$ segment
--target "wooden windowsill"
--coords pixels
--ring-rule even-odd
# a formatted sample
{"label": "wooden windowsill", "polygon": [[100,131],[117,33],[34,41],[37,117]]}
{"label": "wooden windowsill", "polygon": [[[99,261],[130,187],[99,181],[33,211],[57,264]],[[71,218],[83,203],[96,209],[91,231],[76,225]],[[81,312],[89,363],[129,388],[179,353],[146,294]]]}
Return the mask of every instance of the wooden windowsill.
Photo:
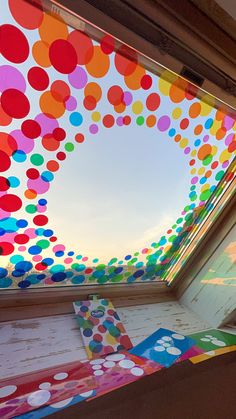
{"label": "wooden windowsill", "polygon": [[97,294],[102,298],[110,298],[116,307],[130,306],[169,301],[175,300],[175,296],[170,287],[167,287],[164,282],[159,281],[154,283],[128,284],[97,286],[87,285],[89,286],[63,287],[44,288],[21,290],[11,290],[2,292],[0,296],[0,321],[5,321],[16,320],[61,314],[68,314],[74,312],[72,302],[81,299],[87,299],[90,294]]}
{"label": "wooden windowsill", "polygon": [[[44,316],[38,317],[36,313],[34,318],[0,323],[0,345],[1,349],[0,354],[1,378],[28,373],[39,369],[49,368],[69,362],[87,359],[84,345],[75,314],[64,314],[47,317],[45,312]],[[181,334],[187,334],[194,333],[200,330],[209,329],[210,325],[190,310],[175,301],[152,303],[150,300],[148,304],[142,305],[133,305],[129,307],[116,307],[117,311],[133,345],[138,344],[159,328],[162,327],[175,331]]]}
{"label": "wooden windowsill", "polygon": [[[0,296],[0,321],[46,316],[69,313],[73,313],[72,302],[78,299],[87,299],[89,294],[98,294],[103,298],[111,298],[117,307],[168,301],[175,299],[175,291],[179,297],[193,279],[197,269],[204,264],[207,259],[214,251],[217,245],[215,235],[220,226],[224,224],[225,214],[223,214],[211,229],[210,235],[206,236],[202,244],[196,250],[184,268],[180,270],[172,289],[162,282],[143,283],[96,286],[92,285],[71,287],[62,287],[20,290],[4,290]],[[198,51],[203,51],[203,40],[199,40],[190,31],[186,31],[180,24],[167,17],[163,7],[154,7],[150,2],[146,2],[145,11],[146,15],[145,22],[149,25],[150,30],[145,34],[154,37],[149,41],[142,36],[141,32],[136,32],[134,27],[128,28],[125,24],[125,12],[122,20],[115,19],[84,0],[77,2],[70,0],[43,0],[50,10],[52,6],[60,8],[70,17],[72,27],[78,24],[79,16],[86,21],[93,20],[94,27],[101,28],[138,50],[146,57],[155,64],[159,62],[179,74],[183,65],[166,52],[161,50],[159,46],[154,44],[155,35],[157,30],[158,23],[162,22],[163,27],[167,32],[168,27],[163,24],[166,22],[171,23],[171,31],[176,33],[183,44],[186,39],[197,56]],[[224,69],[226,75],[233,74],[231,67],[223,55],[219,55],[206,41],[204,45],[205,58],[212,64],[216,61],[220,70]],[[229,92],[222,91],[217,85],[209,84],[207,80],[204,88],[235,107],[235,100]],[[222,239],[223,235],[230,226],[226,224],[220,234]],[[230,225],[232,222],[234,209],[231,204],[231,212]],[[155,22],[146,22],[150,15]],[[144,1],[136,3],[136,8],[141,5]],[[126,4],[132,4],[128,0]]]}

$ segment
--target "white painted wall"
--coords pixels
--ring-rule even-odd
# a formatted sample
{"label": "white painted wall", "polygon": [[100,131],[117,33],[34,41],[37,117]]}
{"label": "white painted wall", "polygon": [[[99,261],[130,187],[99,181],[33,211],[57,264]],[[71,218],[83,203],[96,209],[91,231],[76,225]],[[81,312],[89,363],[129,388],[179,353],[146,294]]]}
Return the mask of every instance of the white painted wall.
{"label": "white painted wall", "polygon": [[234,226],[221,244],[205,265],[201,269],[194,280],[187,289],[180,300],[180,302],[192,310],[204,320],[208,322],[213,327],[218,327],[224,320],[236,307],[236,226]]}

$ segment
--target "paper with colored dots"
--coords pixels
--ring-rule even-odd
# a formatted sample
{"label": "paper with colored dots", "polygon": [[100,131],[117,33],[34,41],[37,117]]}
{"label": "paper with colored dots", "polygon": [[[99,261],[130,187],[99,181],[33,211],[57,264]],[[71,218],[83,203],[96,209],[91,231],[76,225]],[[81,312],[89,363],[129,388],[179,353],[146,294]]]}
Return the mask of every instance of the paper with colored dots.
{"label": "paper with colored dots", "polygon": [[140,379],[145,376],[161,370],[163,366],[150,360],[123,351],[119,353],[116,353],[101,357],[102,358],[91,360],[90,362],[97,385],[96,394],[94,397],[98,397]]}
{"label": "paper with colored dots", "polygon": [[82,393],[73,397],[62,400],[59,402],[44,406],[35,410],[25,413],[21,415],[17,416],[17,419],[39,419],[43,418],[60,411],[74,405],[94,397],[96,394],[96,390],[90,390],[90,391]]}
{"label": "paper with colored dots", "polygon": [[200,348],[205,351],[213,351],[221,348],[225,348],[229,346],[236,345],[236,335],[232,334],[216,329],[209,329],[211,330],[207,330],[199,332],[189,335],[195,342],[196,345]]}
{"label": "paper with colored dots", "polygon": [[203,350],[196,346],[193,346],[184,353],[175,361],[176,363],[188,360],[193,357],[200,355],[204,352]]}
{"label": "paper with colored dots", "polygon": [[129,352],[136,355],[149,359],[158,363],[165,367],[169,367],[190,349],[195,344],[194,340],[190,338],[176,332],[166,329],[160,328],[155,332],[143,341],[130,350]]}
{"label": "paper with colored dots", "polygon": [[51,405],[59,407],[66,403],[70,399],[71,403],[75,396],[84,395],[84,397],[94,394],[97,384],[92,372],[93,371],[89,363],[73,362],[48,369],[6,379],[0,381],[0,417],[6,419],[29,412],[39,408]]}
{"label": "paper with colored dots", "polygon": [[88,355],[89,359],[97,358],[103,355],[122,350],[128,350],[133,346],[117,313],[111,301],[107,299],[96,300],[78,301],[73,303],[78,322],[81,332],[86,351]]}
{"label": "paper with colored dots", "polygon": [[218,201],[219,185],[222,194],[235,175],[230,165],[234,158],[236,147],[235,133],[236,121],[235,111],[182,78],[151,61],[152,72],[148,69],[141,54],[99,30],[94,40],[90,25],[86,21],[86,31],[73,29],[63,18],[63,14],[49,13],[41,0],[37,0],[37,7],[29,0],[1,0],[0,27],[1,46],[0,51],[0,254],[0,289],[19,288],[128,283],[166,279],[169,283],[175,278],[173,266],[183,254],[187,256],[188,234],[199,229],[205,220],[211,221],[209,214]]}
{"label": "paper with colored dots", "polygon": [[190,360],[193,364],[195,364],[208,360],[213,357],[236,351],[236,345],[232,345],[232,346],[223,347],[205,352],[201,354],[191,357]]}

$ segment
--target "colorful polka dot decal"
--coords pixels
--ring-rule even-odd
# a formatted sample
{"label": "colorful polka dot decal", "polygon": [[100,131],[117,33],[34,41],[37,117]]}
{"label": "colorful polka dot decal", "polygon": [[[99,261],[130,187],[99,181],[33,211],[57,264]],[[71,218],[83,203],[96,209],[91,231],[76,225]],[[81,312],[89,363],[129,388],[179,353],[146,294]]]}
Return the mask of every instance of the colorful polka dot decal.
{"label": "colorful polka dot decal", "polygon": [[149,359],[162,365],[162,366],[169,367],[182,356],[188,352],[195,344],[194,340],[178,333],[165,329],[161,328],[155,332],[139,344],[130,350],[130,352],[136,355]]}
{"label": "colorful polka dot decal", "polygon": [[95,397],[99,397],[104,394],[108,393],[148,375],[149,375],[162,369],[161,365],[148,359],[142,358],[127,352],[120,352],[101,357],[101,358],[90,361],[90,365],[93,371],[93,375],[97,384],[96,393]]}
{"label": "colorful polka dot decal", "polygon": [[93,371],[91,367],[88,363],[74,362],[75,363],[64,364],[58,367],[54,367],[48,370],[41,370],[28,374],[7,379],[0,381],[0,416],[6,419],[31,412],[32,416],[30,414],[25,416],[34,417],[32,411],[39,409],[37,417],[43,417],[47,414],[53,413],[57,409],[64,407],[95,395],[95,389],[97,386],[96,380],[92,373]]}
{"label": "colorful polka dot decal", "polygon": [[199,347],[205,351],[208,351],[226,347],[233,345],[236,345],[236,336],[232,334],[215,329],[211,329],[209,330],[200,332],[190,335],[192,339],[194,339]]}
{"label": "colorful polka dot decal", "polygon": [[98,359],[81,363],[77,362],[66,364],[46,370],[40,370],[32,373],[14,377],[6,380],[0,381],[0,409],[1,417],[8,419],[16,416],[22,418],[41,418],[54,413],[57,411],[90,398],[98,397],[140,379],[145,376],[160,370],[162,366],[147,359],[144,359],[127,352],[123,352],[104,356]]}
{"label": "colorful polka dot decal", "polygon": [[[164,70],[157,75],[151,73],[144,68],[137,53],[122,45],[108,35],[104,35],[99,41],[95,41],[87,34],[69,27],[61,17],[44,11],[39,0],[37,8],[26,0],[2,0],[0,20],[0,197],[0,288],[24,288],[44,286],[117,283],[166,279],[168,271],[180,257],[180,252],[188,243],[189,233],[195,230],[213,207],[209,202],[214,195],[219,196],[227,183],[232,181],[234,173],[228,169],[235,155],[236,147],[236,115],[217,103],[213,97],[206,95],[188,82]],[[156,132],[159,141],[168,139],[169,143],[179,148],[189,167],[190,178],[189,193],[182,211],[174,224],[160,237],[145,247],[125,254],[121,260],[114,255],[107,264],[101,263],[96,255],[92,258],[71,248],[66,248],[59,231],[55,231],[47,214],[48,194],[52,186],[57,188],[57,173],[70,158],[71,153],[78,153],[85,141],[96,141],[96,135],[107,130],[119,129],[124,133],[127,126],[134,126],[148,134],[150,128]]]}
{"label": "colorful polka dot decal", "polygon": [[81,331],[82,337],[88,357],[89,358],[97,358],[105,354],[118,351],[131,349],[133,346],[127,334],[118,314],[110,300],[106,299],[100,299],[102,300],[86,301],[77,301],[73,303],[78,323]]}
{"label": "colorful polka dot decal", "polygon": [[1,417],[8,418],[16,417],[34,419],[47,416],[81,401],[101,396],[158,371],[179,362],[189,360],[194,364],[208,359],[212,357],[236,350],[236,336],[216,329],[206,330],[187,336],[171,330],[160,328],[128,352],[122,351],[103,355],[96,359],[82,362],[73,362],[44,370],[40,370],[21,376],[0,380],[0,411]]}
{"label": "colorful polka dot decal", "polygon": [[42,407],[32,411],[25,413],[16,417],[19,419],[38,419],[43,418],[60,411],[68,408],[69,407],[84,401],[90,398],[95,397],[96,393],[96,390],[91,390],[77,395],[76,396],[65,399],[58,402],[47,405],[42,406]]}
{"label": "colorful polka dot decal", "polygon": [[235,352],[236,350],[236,345],[231,345],[233,346],[229,346],[220,348],[213,350],[208,351],[198,355],[194,356],[190,358],[190,361],[194,364],[208,360],[213,357],[217,356],[231,352]]}

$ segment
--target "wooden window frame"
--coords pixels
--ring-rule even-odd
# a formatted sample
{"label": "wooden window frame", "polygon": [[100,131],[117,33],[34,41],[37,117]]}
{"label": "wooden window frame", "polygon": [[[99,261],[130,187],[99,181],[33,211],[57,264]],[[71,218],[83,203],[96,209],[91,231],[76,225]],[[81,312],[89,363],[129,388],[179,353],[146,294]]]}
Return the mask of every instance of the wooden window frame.
{"label": "wooden window frame", "polygon": [[[131,0],[43,0],[46,10],[59,12],[69,25],[79,29],[82,24],[89,31],[92,26],[95,38],[102,31],[110,34],[118,40],[142,54],[142,64],[155,73],[158,63],[170,71],[180,75],[184,65],[197,72],[205,79],[201,89],[222,101],[226,107],[236,109],[236,56],[233,39],[193,4],[187,0],[181,0],[181,5],[175,0],[154,0],[139,0],[135,2]],[[38,0],[29,0],[36,4]]]}

